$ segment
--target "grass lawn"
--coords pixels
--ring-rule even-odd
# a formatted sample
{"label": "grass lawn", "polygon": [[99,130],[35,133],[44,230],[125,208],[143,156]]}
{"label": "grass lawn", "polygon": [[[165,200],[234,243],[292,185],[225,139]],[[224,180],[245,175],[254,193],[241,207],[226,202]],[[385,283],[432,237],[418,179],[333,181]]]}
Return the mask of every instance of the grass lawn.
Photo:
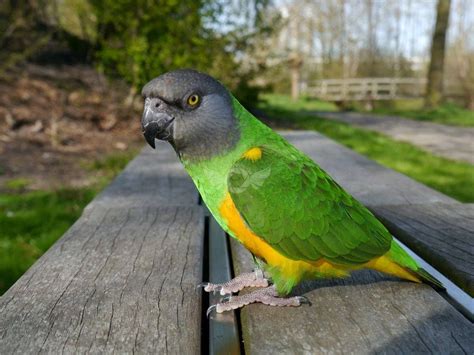
{"label": "grass lawn", "polygon": [[410,144],[394,140],[382,134],[357,128],[347,124],[315,117],[304,112],[321,109],[314,107],[320,104],[303,100],[294,104],[290,99],[274,95],[265,95],[258,108],[266,113],[269,119],[280,127],[284,127],[315,130],[364,155],[376,161],[385,166],[389,167],[462,202],[474,202],[474,166],[467,163],[455,161],[436,156]]}
{"label": "grass lawn", "polygon": [[[453,103],[446,103],[435,109],[428,110],[423,108],[423,101],[419,99],[414,100],[398,100],[391,102],[383,102],[385,101],[376,102],[374,109],[371,113],[396,116],[422,121],[434,122],[448,125],[461,126],[474,126],[474,112],[463,108]],[[355,105],[356,110],[363,111],[359,105]]]}
{"label": "grass lawn", "polygon": [[304,97],[301,98],[297,101],[293,101],[290,96],[277,94],[263,94],[261,98],[258,108],[263,109],[277,109],[290,110],[291,112],[306,111],[339,111],[338,107],[332,102],[322,101],[316,99]]}
{"label": "grass lawn", "polygon": [[0,296],[4,293],[77,219],[81,214],[83,209],[102,188],[118,173],[123,169],[126,164],[137,152],[132,150],[128,153],[115,154],[93,162],[84,162],[82,166],[99,176],[98,182],[90,187],[78,189],[65,189],[50,191],[41,191],[25,192],[28,182],[20,178],[12,180],[5,185],[12,192],[0,194]]}
{"label": "grass lawn", "polygon": [[46,191],[40,191],[24,193],[16,193],[0,194],[0,295],[4,293],[34,262],[40,256],[61,236],[80,215],[84,206],[96,195],[97,189],[68,189],[70,190]]}

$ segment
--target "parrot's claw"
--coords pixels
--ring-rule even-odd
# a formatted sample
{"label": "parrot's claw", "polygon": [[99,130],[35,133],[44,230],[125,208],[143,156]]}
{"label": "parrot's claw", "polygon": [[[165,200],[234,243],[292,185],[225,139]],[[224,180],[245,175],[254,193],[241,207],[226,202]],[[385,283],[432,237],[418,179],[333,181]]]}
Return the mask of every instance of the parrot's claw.
{"label": "parrot's claw", "polygon": [[249,287],[268,287],[270,281],[264,276],[263,271],[258,269],[253,272],[249,273],[244,273],[227,282],[218,284],[208,283],[210,282],[204,282],[198,285],[198,287],[203,287],[204,291],[209,292],[219,292],[222,296],[238,292],[244,288]]}
{"label": "parrot's claw", "polygon": [[223,298],[221,303],[218,303],[209,307],[206,313],[208,317],[214,310],[218,313],[237,309],[252,303],[261,303],[267,305],[284,307],[282,306],[293,307],[297,307],[303,304],[311,305],[311,303],[307,297],[303,296],[299,296],[284,298],[278,296],[275,286],[271,286],[240,296],[232,296],[230,295]]}
{"label": "parrot's claw", "polygon": [[294,297],[297,298],[300,304],[300,305],[305,304],[307,304],[311,306],[312,304],[308,298],[304,296],[298,296]]}
{"label": "parrot's claw", "polygon": [[217,309],[217,305],[212,305],[207,309],[206,313],[206,317],[209,318],[209,317],[212,312],[212,311],[216,310],[217,312],[216,307]]}

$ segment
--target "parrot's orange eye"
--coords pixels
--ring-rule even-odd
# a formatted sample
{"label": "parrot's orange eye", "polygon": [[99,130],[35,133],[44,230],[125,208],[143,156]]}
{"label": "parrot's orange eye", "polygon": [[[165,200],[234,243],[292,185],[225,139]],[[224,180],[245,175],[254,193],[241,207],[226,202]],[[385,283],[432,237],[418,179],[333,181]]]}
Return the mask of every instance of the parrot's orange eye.
{"label": "parrot's orange eye", "polygon": [[188,97],[187,103],[191,106],[195,106],[199,103],[200,99],[200,97],[196,94],[192,94],[194,95],[189,96],[189,99]]}

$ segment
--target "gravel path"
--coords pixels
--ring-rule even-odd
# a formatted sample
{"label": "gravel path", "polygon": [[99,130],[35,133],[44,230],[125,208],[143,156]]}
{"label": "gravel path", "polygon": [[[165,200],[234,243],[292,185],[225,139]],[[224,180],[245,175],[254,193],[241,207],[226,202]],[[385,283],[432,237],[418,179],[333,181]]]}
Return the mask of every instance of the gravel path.
{"label": "gravel path", "polygon": [[397,140],[405,141],[425,149],[437,155],[452,159],[459,160],[474,164],[474,128],[470,127],[465,127],[449,126],[435,123],[423,122],[392,116],[379,116],[349,112],[312,112],[318,116],[343,122],[367,129],[383,133]]}

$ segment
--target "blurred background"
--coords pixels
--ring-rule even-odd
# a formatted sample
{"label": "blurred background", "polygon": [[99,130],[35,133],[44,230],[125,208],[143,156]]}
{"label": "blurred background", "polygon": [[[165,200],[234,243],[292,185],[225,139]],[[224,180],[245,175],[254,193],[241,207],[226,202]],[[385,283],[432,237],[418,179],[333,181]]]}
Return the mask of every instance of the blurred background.
{"label": "blurred background", "polygon": [[474,0],[189,0],[18,0],[3,0],[0,7],[0,296],[45,251],[64,233],[80,214],[83,208],[144,146],[139,123],[142,106],[141,87],[151,79],[169,70],[185,67],[207,72],[222,81],[246,107],[273,128],[316,130],[362,154],[463,202],[474,202]]}

